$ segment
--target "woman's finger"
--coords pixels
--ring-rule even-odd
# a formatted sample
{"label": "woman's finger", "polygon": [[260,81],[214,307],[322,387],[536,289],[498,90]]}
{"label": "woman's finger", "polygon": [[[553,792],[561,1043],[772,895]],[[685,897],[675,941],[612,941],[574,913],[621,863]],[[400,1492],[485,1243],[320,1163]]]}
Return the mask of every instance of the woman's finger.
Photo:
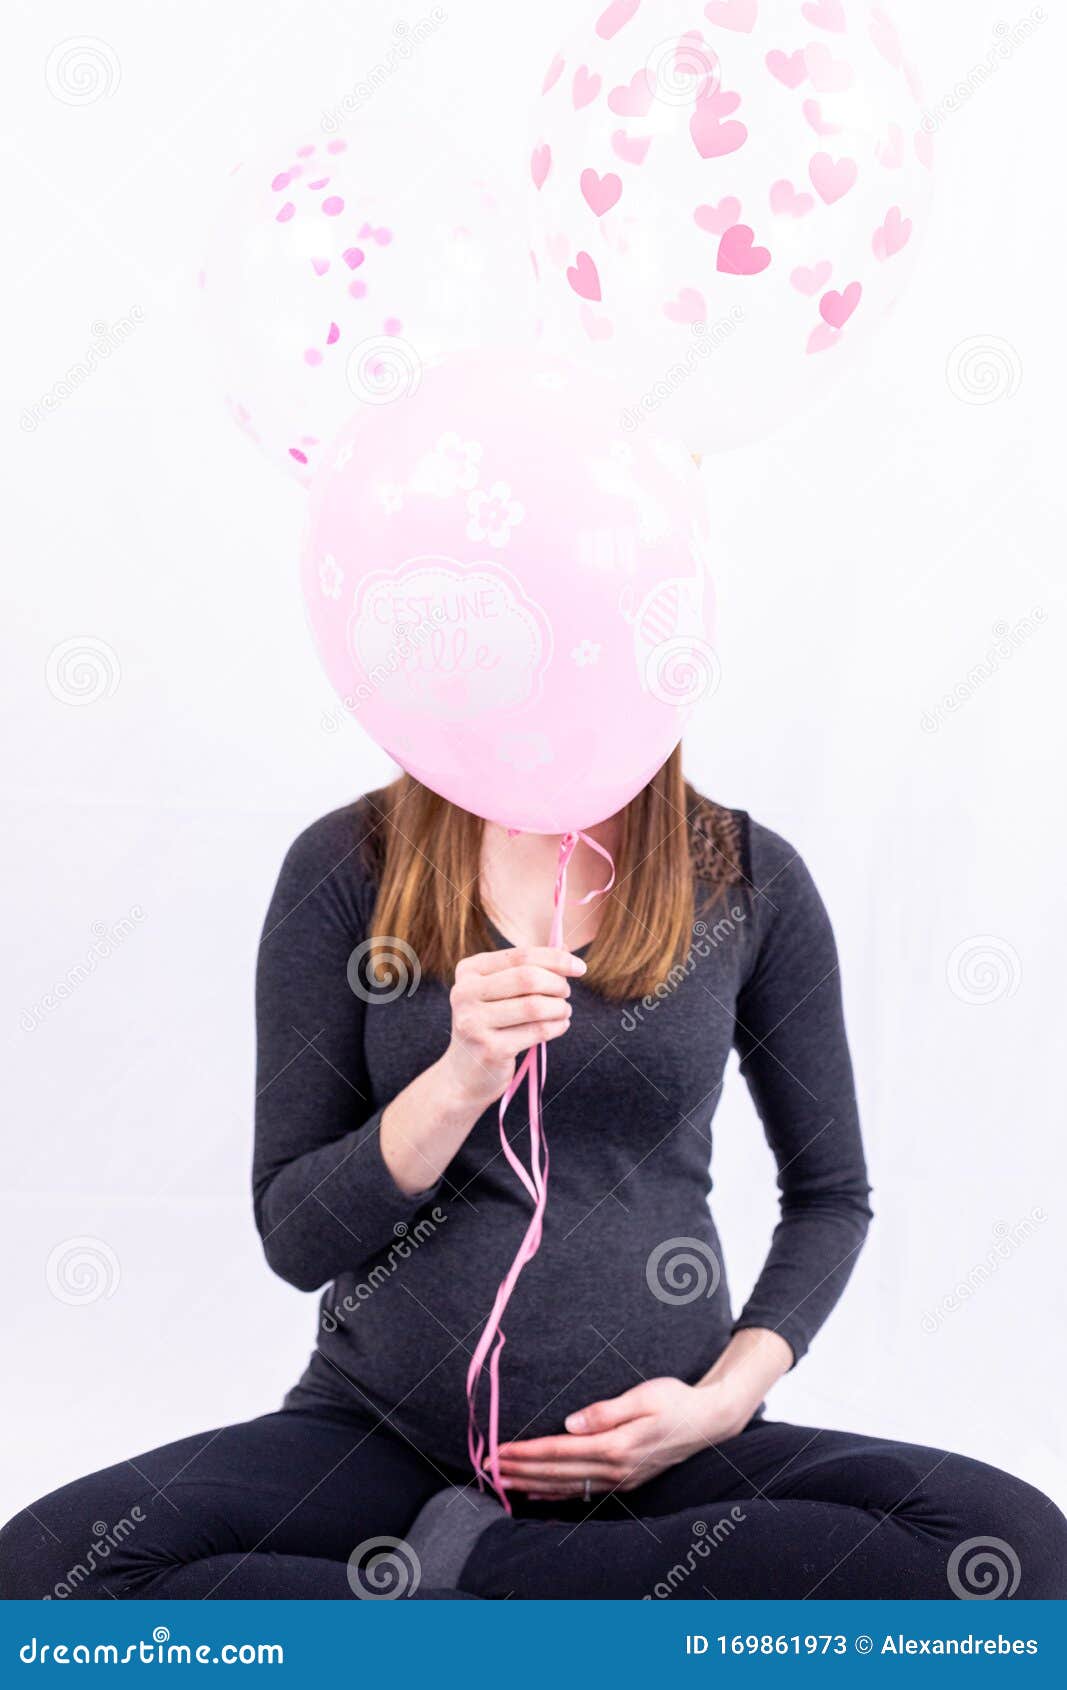
{"label": "woman's finger", "polygon": [[528,996],[510,997],[486,1006],[483,1012],[491,1028],[503,1029],[535,1022],[569,1019],[571,1014],[569,1002],[556,995],[533,994]]}
{"label": "woman's finger", "polygon": [[570,986],[568,978],[559,972],[544,967],[524,966],[497,971],[484,977],[478,982],[480,999],[487,1003],[503,1000],[512,1000],[533,994],[548,995],[558,998],[569,996]]}
{"label": "woman's finger", "polygon": [[542,946],[515,947],[476,954],[465,961],[480,974],[489,974],[512,968],[528,966],[545,968],[570,977],[580,976],[587,971],[587,966],[582,959],[562,947]]}
{"label": "woman's finger", "polygon": [[571,1018],[567,1016],[558,1020],[526,1023],[518,1026],[498,1031],[495,1036],[503,1053],[515,1056],[537,1044],[555,1039],[570,1029]]}

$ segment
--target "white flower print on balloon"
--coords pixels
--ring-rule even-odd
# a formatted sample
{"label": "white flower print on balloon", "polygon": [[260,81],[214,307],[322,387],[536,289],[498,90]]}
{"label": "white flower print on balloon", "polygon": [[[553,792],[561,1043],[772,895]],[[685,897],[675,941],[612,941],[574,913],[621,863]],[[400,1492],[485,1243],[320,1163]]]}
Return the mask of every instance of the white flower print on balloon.
{"label": "white flower print on balloon", "polygon": [[484,449],[477,441],[463,441],[456,432],[448,432],[441,436],[432,452],[425,455],[414,468],[409,479],[409,487],[412,491],[443,498],[476,488]]}
{"label": "white flower print on balloon", "polygon": [[321,591],[324,596],[335,600],[339,598],[344,576],[343,571],[337,563],[333,555],[328,553],[322,559],[319,566],[319,576]]}
{"label": "white flower print on balloon", "polygon": [[470,520],[467,526],[467,538],[477,542],[486,541],[495,548],[504,547],[510,539],[512,529],[521,523],[525,514],[524,506],[512,497],[512,490],[508,482],[496,481],[487,490],[479,489],[470,494],[467,503]]}
{"label": "white flower print on balloon", "polygon": [[575,663],[580,667],[592,665],[598,662],[602,648],[599,643],[586,639],[573,648],[570,655]]}

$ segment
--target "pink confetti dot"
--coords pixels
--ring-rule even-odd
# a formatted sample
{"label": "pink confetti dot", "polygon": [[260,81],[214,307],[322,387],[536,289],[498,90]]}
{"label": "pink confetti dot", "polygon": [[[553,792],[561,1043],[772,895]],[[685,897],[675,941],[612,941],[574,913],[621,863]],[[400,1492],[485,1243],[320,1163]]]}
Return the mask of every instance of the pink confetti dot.
{"label": "pink confetti dot", "polygon": [[325,215],[332,216],[339,215],[344,209],[344,199],[335,195],[327,197],[322,204],[322,210]]}
{"label": "pink confetti dot", "polygon": [[318,191],[325,187],[329,184],[330,178],[326,176],[308,184],[309,188],[313,191]]}
{"label": "pink confetti dot", "polygon": [[336,343],[339,338],[339,328],[336,323],[331,322],[327,338],[327,345],[332,345]]}
{"label": "pink confetti dot", "polygon": [[336,139],[328,143],[327,152],[331,154],[338,154],[344,152],[347,148],[347,142],[342,139]]}
{"label": "pink confetti dot", "polygon": [[387,318],[383,325],[383,333],[394,336],[400,334],[402,328],[402,324],[400,320],[394,317]]}
{"label": "pink confetti dot", "polygon": [[357,269],[362,265],[365,259],[365,253],[360,247],[352,247],[345,250],[343,254],[344,261],[350,269]]}
{"label": "pink confetti dot", "polygon": [[348,290],[350,296],[355,299],[361,299],[366,297],[367,290],[366,285],[362,280],[357,278],[350,283]]}
{"label": "pink confetti dot", "polygon": [[278,174],[273,180],[271,185],[274,192],[281,191],[288,186],[292,178],[289,172],[285,171]]}
{"label": "pink confetti dot", "polygon": [[295,213],[295,205],[291,202],[287,202],[282,207],[276,216],[276,221],[281,222],[286,222],[292,218]]}
{"label": "pink confetti dot", "polygon": [[297,156],[303,158],[307,158],[313,155],[316,149],[314,144],[307,144],[297,150]]}
{"label": "pink confetti dot", "polygon": [[312,258],[311,263],[315,274],[320,276],[326,274],[330,266],[330,260],[327,258]]}
{"label": "pink confetti dot", "polygon": [[314,367],[322,364],[322,354],[320,350],[316,348],[310,348],[305,350],[304,355],[304,360],[307,365]]}
{"label": "pink confetti dot", "polygon": [[305,465],[309,462],[307,456],[303,451],[295,447],[289,447],[289,455],[298,462]]}

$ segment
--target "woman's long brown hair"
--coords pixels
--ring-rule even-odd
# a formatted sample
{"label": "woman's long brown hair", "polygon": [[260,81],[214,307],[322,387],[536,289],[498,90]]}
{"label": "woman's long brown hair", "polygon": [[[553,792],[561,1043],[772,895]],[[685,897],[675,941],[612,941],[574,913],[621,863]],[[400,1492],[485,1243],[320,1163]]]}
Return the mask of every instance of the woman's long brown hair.
{"label": "woman's long brown hair", "polygon": [[[699,882],[702,912],[723,888],[742,879],[737,818],[698,794],[683,777],[680,749],[676,749],[649,783],[622,811],[615,886],[603,899],[601,923],[587,954],[587,984],[610,1000],[640,997],[654,990],[686,956],[692,944],[697,898],[693,877]],[[381,942],[381,968],[398,939],[413,948],[424,975],[450,981],[460,958],[494,948],[495,942],[479,891],[483,822],[404,774],[394,784],[368,796],[367,847],[379,881],[371,931]]]}

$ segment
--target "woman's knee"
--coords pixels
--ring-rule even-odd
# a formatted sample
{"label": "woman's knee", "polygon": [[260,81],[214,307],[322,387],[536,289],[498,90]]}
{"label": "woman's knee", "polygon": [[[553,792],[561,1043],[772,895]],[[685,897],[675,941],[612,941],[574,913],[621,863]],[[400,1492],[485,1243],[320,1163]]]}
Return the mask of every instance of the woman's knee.
{"label": "woman's knee", "polygon": [[0,1530],[0,1597],[31,1599],[107,1599],[116,1594],[115,1577],[121,1564],[129,1559],[128,1542],[147,1518],[146,1503],[127,1503],[121,1516],[106,1520],[94,1476],[69,1485],[25,1509]]}
{"label": "woman's knee", "polygon": [[947,1570],[948,1592],[962,1598],[1056,1599],[1067,1596],[1067,1521],[1055,1503],[1032,1485],[1004,1471],[979,1462],[956,1458],[954,1496],[946,1503],[953,1527]]}

